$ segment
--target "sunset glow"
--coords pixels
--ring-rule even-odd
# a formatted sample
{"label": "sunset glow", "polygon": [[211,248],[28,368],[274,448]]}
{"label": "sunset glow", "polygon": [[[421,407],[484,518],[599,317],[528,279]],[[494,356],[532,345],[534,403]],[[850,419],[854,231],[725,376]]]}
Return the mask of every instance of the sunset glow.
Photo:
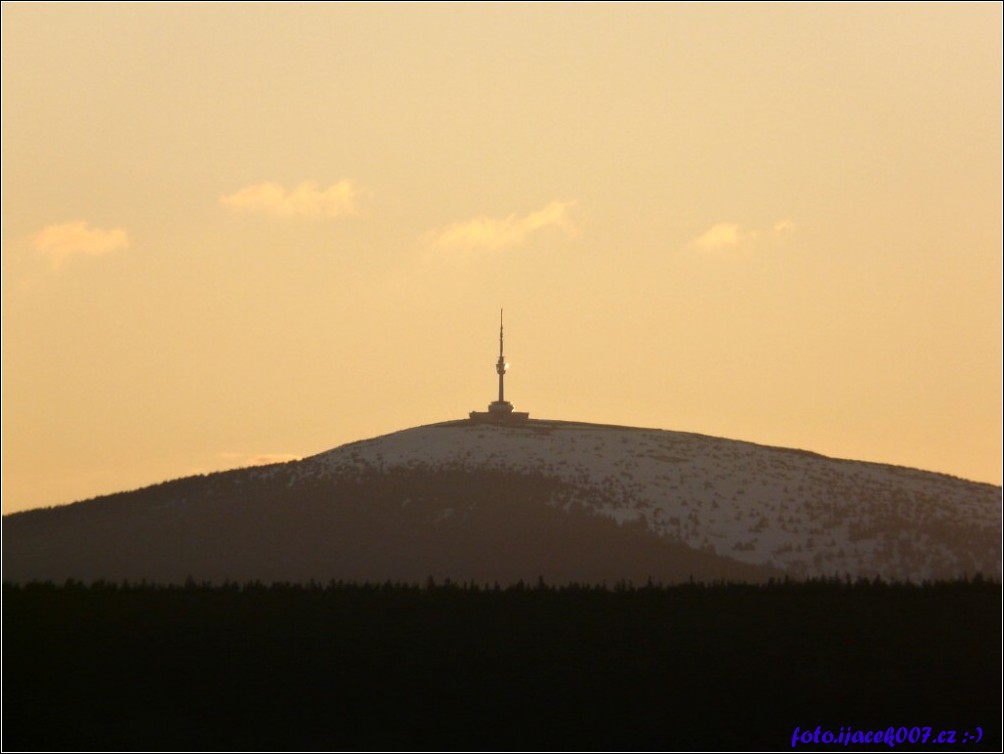
{"label": "sunset glow", "polygon": [[499,309],[505,306],[505,350],[520,366],[505,382],[506,398],[535,417],[680,430],[927,469],[999,485],[1002,459],[1002,12],[1000,3],[903,4],[40,4],[4,3],[2,36],[3,512],[59,504],[195,473],[309,456],[348,442],[481,411],[496,393]]}

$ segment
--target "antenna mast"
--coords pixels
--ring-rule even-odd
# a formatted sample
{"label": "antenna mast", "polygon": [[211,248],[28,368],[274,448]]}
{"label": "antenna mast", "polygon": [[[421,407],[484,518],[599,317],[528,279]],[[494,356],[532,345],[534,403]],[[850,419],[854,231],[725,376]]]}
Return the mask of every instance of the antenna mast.
{"label": "antenna mast", "polygon": [[496,370],[498,377],[498,400],[489,404],[487,412],[472,411],[469,415],[471,421],[498,423],[510,425],[519,425],[527,421],[529,416],[529,412],[514,412],[512,404],[505,400],[504,391],[504,377],[508,367],[504,354],[504,332],[503,317],[504,311],[500,307],[499,336],[499,354],[496,366]]}
{"label": "antenna mast", "polygon": [[499,405],[504,403],[504,377],[506,369],[506,365],[503,353],[503,311],[500,307],[499,353],[499,357],[496,365],[496,369],[499,379],[498,401]]}

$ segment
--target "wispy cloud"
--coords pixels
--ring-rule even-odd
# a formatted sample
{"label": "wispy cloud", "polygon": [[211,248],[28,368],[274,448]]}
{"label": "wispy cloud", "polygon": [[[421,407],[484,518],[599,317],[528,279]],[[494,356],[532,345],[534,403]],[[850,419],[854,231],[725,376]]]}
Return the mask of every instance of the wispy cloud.
{"label": "wispy cloud", "polygon": [[523,216],[512,214],[502,218],[482,216],[449,225],[428,235],[429,244],[432,249],[443,252],[463,253],[481,250],[491,251],[520,245],[532,234],[549,227],[559,228],[569,235],[573,235],[577,232],[569,216],[569,210],[576,201],[553,201],[541,209]]}
{"label": "wispy cloud", "polygon": [[688,245],[692,248],[707,252],[723,251],[748,247],[768,234],[778,235],[788,233],[794,230],[796,226],[792,220],[783,219],[774,223],[771,230],[766,232],[757,229],[743,230],[737,223],[725,222],[717,223],[695,238]]}
{"label": "wispy cloud", "polygon": [[220,198],[220,203],[229,209],[239,212],[259,213],[280,217],[326,217],[330,218],[353,214],[357,211],[356,201],[361,191],[351,180],[346,179],[322,189],[315,182],[304,182],[289,190],[276,183],[266,182],[246,186],[231,194]]}
{"label": "wispy cloud", "polygon": [[48,259],[52,269],[60,269],[67,259],[76,256],[100,256],[129,247],[130,241],[127,231],[123,228],[103,228],[91,227],[85,220],[66,223],[49,225],[32,236],[32,245],[38,253]]}
{"label": "wispy cloud", "polygon": [[690,244],[698,249],[713,250],[737,246],[740,242],[741,236],[739,226],[734,223],[718,223],[693,240]]}

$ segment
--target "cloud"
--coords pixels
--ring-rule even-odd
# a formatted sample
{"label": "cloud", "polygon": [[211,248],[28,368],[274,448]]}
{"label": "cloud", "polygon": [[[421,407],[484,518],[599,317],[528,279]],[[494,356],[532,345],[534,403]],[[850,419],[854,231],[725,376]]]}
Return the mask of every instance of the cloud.
{"label": "cloud", "polygon": [[718,223],[710,228],[691,242],[691,245],[697,248],[707,250],[713,250],[736,246],[740,243],[741,236],[738,225],[733,223]]}
{"label": "cloud", "polygon": [[128,247],[130,243],[127,231],[123,228],[104,229],[91,227],[85,220],[67,223],[48,225],[32,237],[32,245],[37,252],[48,259],[53,269],[59,269],[68,258],[75,256],[100,256]]}
{"label": "cloud", "polygon": [[477,250],[491,251],[519,245],[525,242],[528,236],[540,230],[551,227],[559,228],[569,235],[574,235],[576,230],[568,215],[568,210],[577,202],[573,201],[553,201],[543,208],[521,217],[514,214],[501,218],[483,216],[452,224],[440,230],[429,234],[430,247],[438,250],[452,252],[469,252]]}
{"label": "cloud", "polygon": [[336,217],[353,214],[357,211],[356,200],[361,191],[349,180],[343,180],[324,189],[319,188],[315,182],[304,182],[288,191],[281,185],[271,182],[264,182],[243,187],[234,193],[220,198],[220,204],[234,211],[261,213],[279,217]]}
{"label": "cloud", "polygon": [[[765,236],[765,232],[758,229],[742,230],[737,223],[722,222],[714,225],[689,243],[690,247],[698,250],[711,252],[735,249],[740,247],[747,248]],[[783,219],[773,223],[772,230],[774,235],[786,234],[792,232],[796,227],[794,221]]]}

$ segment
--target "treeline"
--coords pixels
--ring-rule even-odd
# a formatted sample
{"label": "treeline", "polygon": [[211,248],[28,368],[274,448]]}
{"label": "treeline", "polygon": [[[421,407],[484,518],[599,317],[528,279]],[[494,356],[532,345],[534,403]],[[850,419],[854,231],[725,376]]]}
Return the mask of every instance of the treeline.
{"label": "treeline", "polygon": [[3,749],[69,749],[526,750],[787,749],[794,730],[920,726],[984,734],[977,749],[1001,748],[1001,586],[978,577],[970,580],[916,585],[845,579],[761,584],[585,585],[439,583],[411,584],[201,584],[83,583],[5,585],[3,591]]}
{"label": "treeline", "polygon": [[391,580],[368,582],[338,580],[276,581],[266,583],[259,580],[242,581],[226,580],[222,582],[189,578],[182,584],[124,580],[116,581],[101,579],[86,582],[70,578],[60,583],[49,581],[31,581],[27,583],[3,582],[4,595],[26,592],[82,591],[97,592],[193,592],[197,591],[221,594],[246,593],[260,595],[265,592],[328,593],[350,594],[376,592],[402,594],[429,593],[434,600],[437,593],[519,593],[530,591],[541,593],[646,593],[677,593],[689,590],[712,590],[720,594],[743,592],[792,591],[805,592],[859,590],[923,591],[930,593],[967,589],[1000,591],[1001,583],[978,573],[952,580],[926,580],[919,583],[884,579],[880,577],[852,577],[848,574],[802,579],[782,577],[754,583],[724,580],[695,580],[692,576],[688,581],[668,584],[648,579],[643,585],[622,579],[614,582],[550,584],[542,576],[531,582],[523,580],[502,585],[498,582],[486,583],[469,580],[436,579],[430,576],[423,582]]}

